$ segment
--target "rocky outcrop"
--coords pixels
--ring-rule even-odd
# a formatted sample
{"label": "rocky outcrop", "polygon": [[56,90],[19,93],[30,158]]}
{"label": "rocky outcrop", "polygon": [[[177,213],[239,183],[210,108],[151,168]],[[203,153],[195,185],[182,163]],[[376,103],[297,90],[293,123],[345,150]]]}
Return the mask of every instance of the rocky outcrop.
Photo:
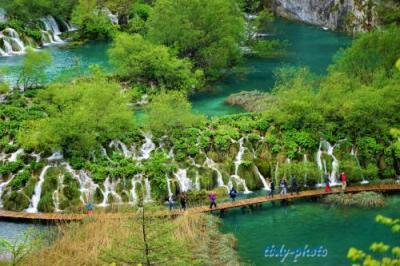
{"label": "rocky outcrop", "polygon": [[353,33],[367,31],[371,30],[377,23],[375,8],[375,0],[271,0],[271,9],[278,15],[290,19],[296,20],[334,30],[344,31]]}
{"label": "rocky outcrop", "polygon": [[251,112],[261,112],[266,110],[271,104],[274,100],[273,96],[272,95],[255,90],[253,91],[244,91],[234,94],[230,95],[225,101],[227,104],[232,105],[239,106],[245,109],[246,111]]}

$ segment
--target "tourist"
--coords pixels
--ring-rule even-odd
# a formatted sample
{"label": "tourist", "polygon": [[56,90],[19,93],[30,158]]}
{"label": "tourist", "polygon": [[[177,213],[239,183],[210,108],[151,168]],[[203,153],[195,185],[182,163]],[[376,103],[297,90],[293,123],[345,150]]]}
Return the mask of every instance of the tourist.
{"label": "tourist", "polygon": [[89,202],[86,204],[87,214],[91,216],[93,213],[93,205]]}
{"label": "tourist", "polygon": [[331,190],[329,176],[330,175],[326,174],[324,176],[325,188],[325,192],[330,192]]}
{"label": "tourist", "polygon": [[170,212],[173,208],[173,203],[174,205],[173,199],[173,195],[171,194],[168,199],[168,204]]}
{"label": "tourist", "polygon": [[275,187],[275,183],[273,179],[272,180],[270,183],[270,197],[273,198],[274,194]]}
{"label": "tourist", "polygon": [[213,192],[212,191],[209,195],[210,203],[210,209],[212,209],[213,205],[216,209],[217,208],[216,201],[216,194]]}
{"label": "tourist", "polygon": [[184,192],[180,194],[180,198],[181,208],[184,212],[186,210],[186,206],[187,200],[186,193]]}
{"label": "tourist", "polygon": [[291,192],[292,196],[294,192],[297,194],[299,194],[298,188],[297,181],[295,176],[292,176],[291,179]]}
{"label": "tourist", "polygon": [[229,195],[232,201],[233,202],[234,202],[237,195],[237,192],[233,186],[232,185],[231,191],[230,189]]}
{"label": "tourist", "polygon": [[280,194],[282,195],[286,195],[287,193],[287,189],[288,183],[287,185],[286,177],[285,177],[281,179],[280,184],[281,190]]}
{"label": "tourist", "polygon": [[342,184],[342,191],[345,191],[347,186],[347,177],[345,173],[346,172],[342,172],[340,176],[340,180]]}

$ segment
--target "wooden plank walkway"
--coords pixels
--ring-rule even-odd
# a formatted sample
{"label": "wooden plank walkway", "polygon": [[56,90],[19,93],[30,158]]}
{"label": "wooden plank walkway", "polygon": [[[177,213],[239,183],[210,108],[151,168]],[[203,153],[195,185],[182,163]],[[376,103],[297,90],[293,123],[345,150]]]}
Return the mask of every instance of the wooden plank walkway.
{"label": "wooden plank walkway", "polygon": [[[322,189],[318,189],[303,191],[298,194],[276,195],[272,198],[266,196],[262,196],[230,202],[219,203],[217,208],[210,209],[208,206],[204,206],[189,208],[186,213],[203,213],[213,211],[223,211],[228,209],[241,207],[260,204],[268,202],[286,199],[299,199],[303,198],[324,196],[324,195],[340,193],[342,189],[336,188],[330,192],[326,192]],[[87,214],[59,213],[35,213],[17,212],[2,210],[0,210],[0,220],[28,221],[51,222],[63,222],[80,221],[87,217]],[[387,192],[400,191],[400,184],[381,184],[377,185],[369,185],[351,186],[346,189],[345,193],[351,193],[365,191]],[[101,215],[102,218],[114,219],[119,218],[131,217],[135,215],[135,213],[106,213]],[[177,210],[170,211],[163,211],[157,214],[157,216],[177,216],[183,214],[184,212]]]}

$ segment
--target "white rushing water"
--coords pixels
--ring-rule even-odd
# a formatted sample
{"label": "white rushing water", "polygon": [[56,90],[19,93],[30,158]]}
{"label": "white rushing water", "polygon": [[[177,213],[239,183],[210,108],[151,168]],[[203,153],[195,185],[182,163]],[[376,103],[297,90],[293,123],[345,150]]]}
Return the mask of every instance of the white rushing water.
{"label": "white rushing water", "polygon": [[42,170],[39,176],[39,179],[35,186],[34,191],[34,193],[30,201],[30,205],[29,206],[25,211],[29,213],[37,213],[38,211],[38,205],[40,201],[42,190],[42,186],[45,180],[45,176],[48,170],[51,166],[50,165],[46,165]]}
{"label": "white rushing water", "polygon": [[117,203],[121,203],[122,202],[122,198],[121,197],[115,190],[116,186],[118,183],[118,181],[111,180],[111,182],[109,177],[107,177],[103,184],[104,186],[104,190],[103,199],[102,203],[99,204],[100,207],[104,207],[108,206],[108,198],[110,194]]}
{"label": "white rushing water", "polygon": [[174,173],[175,177],[179,184],[180,192],[185,192],[191,189],[192,187],[192,180],[190,180],[187,176],[187,169],[178,169],[176,173]]}
{"label": "white rushing water", "polygon": [[14,175],[13,175],[9,177],[8,180],[1,183],[0,184],[0,208],[4,207],[3,206],[2,197],[4,190],[13,179],[16,176]]}
{"label": "white rushing water", "polygon": [[53,200],[53,204],[55,208],[55,212],[59,212],[63,211],[60,208],[60,194],[62,191],[64,187],[64,175],[59,175],[58,178],[58,185],[56,190],[54,191],[52,196]]}
{"label": "white rushing water", "polygon": [[[360,163],[357,155],[357,151],[355,149],[353,145],[350,153],[351,156],[353,156],[356,162],[359,169],[362,170],[361,168],[361,164]],[[361,172],[362,178],[361,184],[368,184],[369,182],[369,181],[365,179],[364,175]]]}
{"label": "white rushing water", "polygon": [[4,30],[0,32],[0,41],[2,41],[3,45],[4,46],[0,46],[0,52],[1,56],[9,56],[21,54],[24,54],[26,48],[18,33],[12,28],[5,28]]}
{"label": "white rushing water", "polygon": [[242,158],[244,154],[246,148],[244,146],[244,138],[242,137],[239,141],[239,150],[234,163],[235,167],[235,171],[234,175],[231,175],[231,179],[232,179],[236,182],[238,186],[241,185],[242,185],[244,190],[244,194],[248,194],[252,192],[247,188],[247,186],[245,180],[240,177],[238,173],[239,172],[239,168],[242,163]]}
{"label": "white rushing water", "polygon": [[42,32],[42,40],[45,45],[51,44],[64,43],[64,41],[60,38],[61,32],[59,27],[54,17],[49,15],[40,19],[44,26],[44,30]]}
{"label": "white rushing water", "polygon": [[46,159],[50,162],[61,160],[63,159],[63,157],[62,153],[61,153],[57,151],[55,152],[51,155],[51,156]]}
{"label": "white rushing water", "polygon": [[110,20],[112,24],[117,25],[118,25],[119,21],[118,18],[118,14],[114,14],[106,7],[105,6],[102,10],[102,11]]}
{"label": "white rushing water", "polygon": [[24,152],[24,150],[20,148],[20,150],[19,148],[16,152],[12,153],[8,160],[8,162],[16,162],[19,155],[23,154]]}
{"label": "white rushing water", "polygon": [[[334,154],[334,150],[336,146],[339,142],[333,145],[331,145],[328,141],[324,140],[321,140],[320,143],[316,158],[316,160],[319,170],[329,177],[329,181],[331,186],[336,186],[340,184],[337,179],[338,175],[339,167],[339,162]],[[332,158],[331,171],[329,172],[326,164],[326,160],[322,160],[322,156],[324,153],[331,157]],[[321,183],[316,185],[319,186],[324,186],[324,183],[323,176],[321,176]]]}
{"label": "white rushing water", "polygon": [[141,184],[143,177],[143,175],[142,174],[138,174],[134,176],[131,181],[132,185],[132,187],[130,193],[130,204],[137,204],[138,198],[138,196],[136,192],[137,185],[138,183]]}
{"label": "white rushing water", "polygon": [[151,186],[150,182],[148,178],[145,178],[144,180],[145,184],[145,188],[146,192],[145,195],[144,202],[152,202],[151,191]]}
{"label": "white rushing water", "polygon": [[144,133],[145,141],[143,145],[142,145],[140,149],[140,156],[135,159],[139,161],[149,159],[152,152],[156,149],[156,145],[153,143],[152,139],[152,135],[149,133]]}
{"label": "white rushing water", "polygon": [[[113,140],[109,145],[110,148],[114,148],[119,149],[121,150],[125,158],[126,156],[127,158],[132,156],[132,153],[124,143],[119,140]],[[107,154],[106,151],[105,154]]]}
{"label": "white rushing water", "polygon": [[217,173],[217,183],[219,187],[223,187],[226,188],[226,189],[229,194],[229,190],[230,188],[226,185],[224,183],[223,177],[217,166],[217,165],[212,159],[207,156],[206,157],[206,161],[205,159],[204,165]]}

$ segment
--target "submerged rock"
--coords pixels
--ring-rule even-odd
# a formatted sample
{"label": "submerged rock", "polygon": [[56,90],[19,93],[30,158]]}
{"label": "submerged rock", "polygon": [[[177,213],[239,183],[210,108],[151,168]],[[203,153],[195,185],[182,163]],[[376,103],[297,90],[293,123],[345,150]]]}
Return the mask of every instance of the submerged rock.
{"label": "submerged rock", "polygon": [[250,112],[258,112],[265,111],[271,104],[274,100],[273,96],[267,93],[260,92],[260,91],[255,90],[253,91],[244,91],[234,94],[230,95],[225,101],[226,103],[230,105],[234,105],[242,107],[247,111]]}

